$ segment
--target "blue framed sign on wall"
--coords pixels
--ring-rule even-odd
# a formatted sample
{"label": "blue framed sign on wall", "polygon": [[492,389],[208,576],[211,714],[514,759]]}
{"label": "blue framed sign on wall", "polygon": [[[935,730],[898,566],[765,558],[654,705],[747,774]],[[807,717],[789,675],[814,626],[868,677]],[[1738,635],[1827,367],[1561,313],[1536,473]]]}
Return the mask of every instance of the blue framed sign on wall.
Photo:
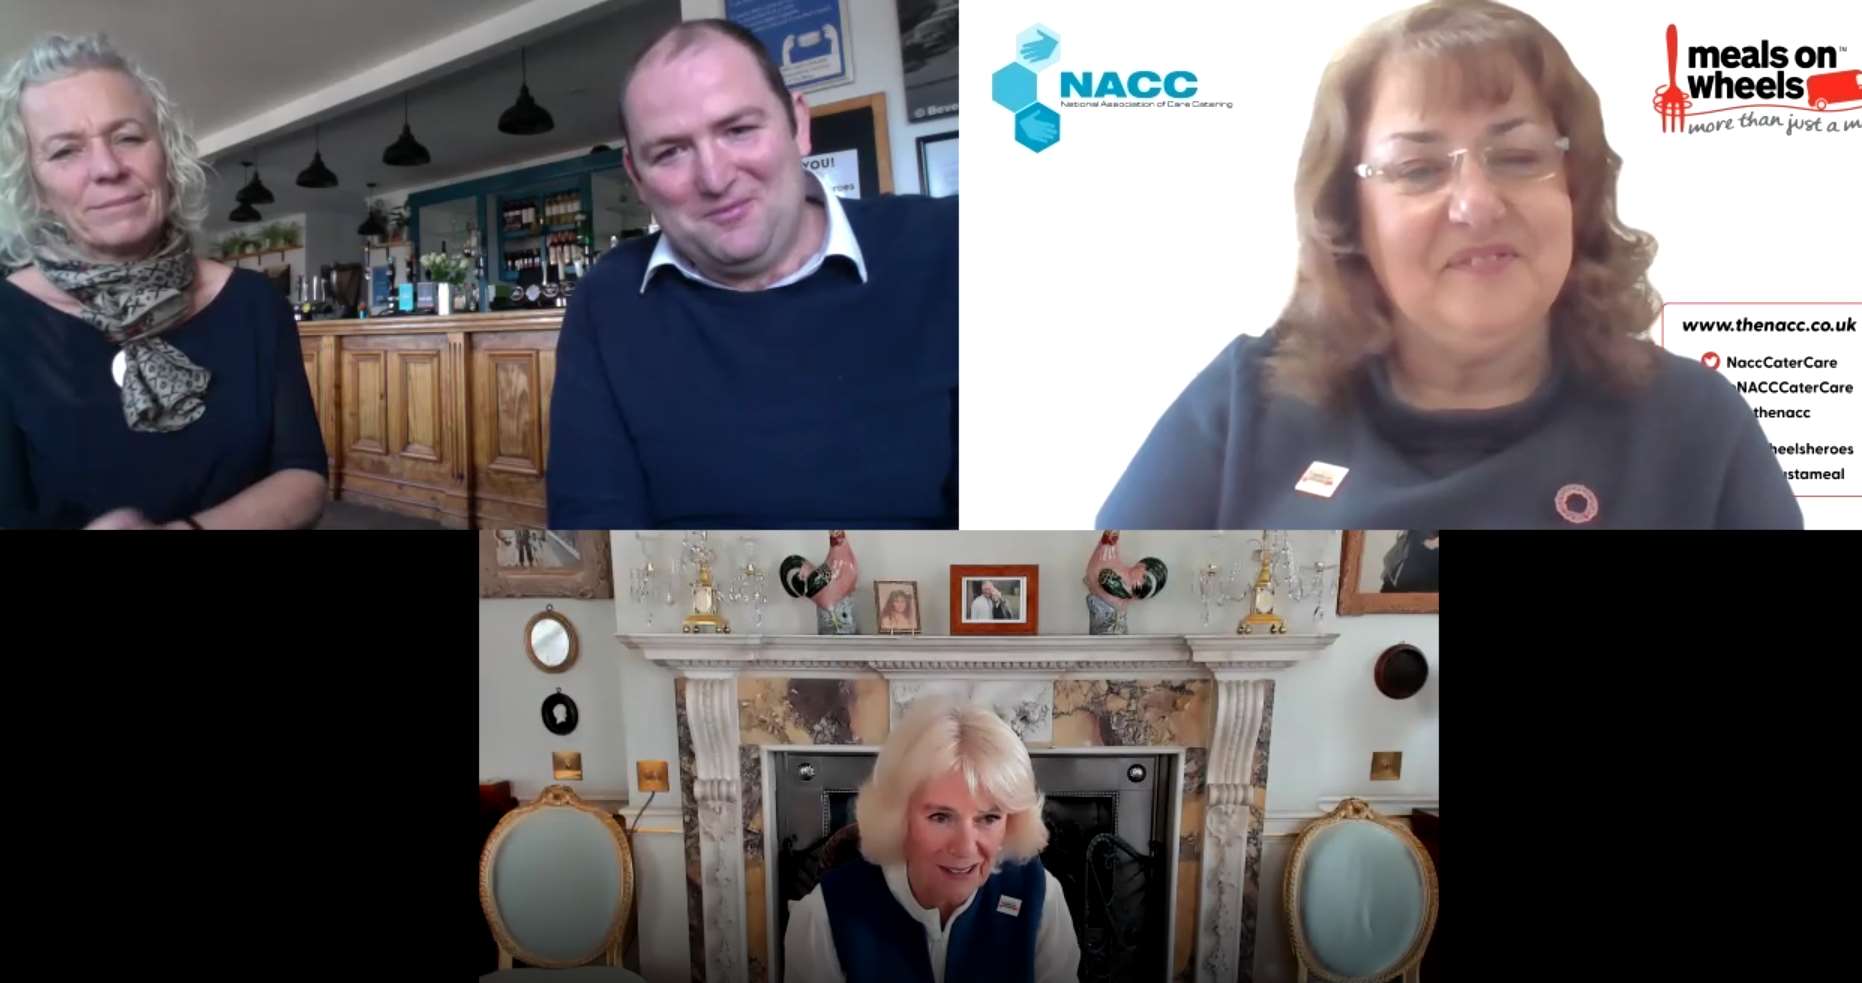
{"label": "blue framed sign on wall", "polygon": [[726,17],[746,28],[762,42],[780,68],[786,85],[795,92],[821,89],[853,81],[851,62],[852,38],[848,31],[847,12],[843,0],[726,0]]}

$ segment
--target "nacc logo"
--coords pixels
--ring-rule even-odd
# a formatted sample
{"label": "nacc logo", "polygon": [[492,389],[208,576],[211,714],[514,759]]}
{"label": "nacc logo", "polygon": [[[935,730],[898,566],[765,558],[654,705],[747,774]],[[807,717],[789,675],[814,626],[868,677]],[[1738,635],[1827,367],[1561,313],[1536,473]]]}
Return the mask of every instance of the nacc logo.
{"label": "nacc logo", "polygon": [[[1036,153],[1056,144],[1060,137],[1060,117],[1054,109],[1038,100],[1038,72],[1052,64],[1059,52],[1060,35],[1052,29],[1037,23],[1016,36],[1017,60],[992,74],[992,96],[995,102],[1014,113],[1014,139]],[[1198,91],[1196,74],[1185,70],[1158,71],[1144,70],[1128,72],[1059,72],[1061,106],[1110,105],[1132,105],[1155,101],[1190,100]]]}

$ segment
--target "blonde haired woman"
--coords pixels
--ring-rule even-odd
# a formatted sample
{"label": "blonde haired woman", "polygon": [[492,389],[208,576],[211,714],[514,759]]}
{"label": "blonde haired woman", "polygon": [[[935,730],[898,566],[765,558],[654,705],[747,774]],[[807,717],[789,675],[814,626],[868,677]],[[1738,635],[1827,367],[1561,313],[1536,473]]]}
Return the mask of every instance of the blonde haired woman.
{"label": "blonde haired woman", "polygon": [[1030,759],[1019,737],[989,709],[929,697],[919,701],[892,732],[856,802],[861,857],[830,870],[815,889],[793,907],[785,939],[786,983],[862,983],[942,983],[946,981],[1005,980],[1069,983],[1076,979],[1080,949],[1059,883],[1037,857],[1048,841]]}
{"label": "blonde haired woman", "polygon": [[0,269],[19,268],[0,280],[0,528],[196,529],[308,527],[324,508],[327,456],[305,373],[296,325],[284,300],[261,275],[195,256],[192,242],[207,211],[207,178],[196,147],[161,84],[101,36],[47,35],[0,72]]}

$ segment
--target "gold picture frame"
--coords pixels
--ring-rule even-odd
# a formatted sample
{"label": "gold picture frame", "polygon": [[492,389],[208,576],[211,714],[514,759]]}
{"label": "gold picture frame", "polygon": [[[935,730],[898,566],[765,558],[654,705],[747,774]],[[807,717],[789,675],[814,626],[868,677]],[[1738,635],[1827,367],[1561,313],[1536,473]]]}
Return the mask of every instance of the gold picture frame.
{"label": "gold picture frame", "polygon": [[1435,614],[1439,613],[1439,585],[1429,578],[1430,585],[1438,588],[1430,591],[1386,591],[1370,582],[1382,580],[1390,551],[1396,546],[1408,546],[1410,541],[1398,537],[1424,536],[1417,544],[1434,551],[1439,531],[1344,531],[1340,565],[1340,577],[1337,612],[1342,615],[1387,614]]}
{"label": "gold picture frame", "polygon": [[608,531],[564,531],[508,528],[479,530],[479,589],[481,598],[545,598],[608,599],[614,596]]}

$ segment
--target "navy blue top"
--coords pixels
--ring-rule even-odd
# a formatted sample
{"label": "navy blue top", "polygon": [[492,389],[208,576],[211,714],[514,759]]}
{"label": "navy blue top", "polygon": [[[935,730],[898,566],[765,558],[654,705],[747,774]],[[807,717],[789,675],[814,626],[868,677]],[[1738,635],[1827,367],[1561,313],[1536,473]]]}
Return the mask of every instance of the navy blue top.
{"label": "navy blue top", "polygon": [[[1237,338],[1196,378],[1159,421],[1098,514],[1098,528],[1302,528],[1325,529],[1561,528],[1802,528],[1802,516],[1787,480],[1748,404],[1727,380],[1695,361],[1663,352],[1652,383],[1629,397],[1614,396],[1582,377],[1556,345],[1552,372],[1533,395],[1512,406],[1476,411],[1422,411],[1395,396],[1382,358],[1368,360],[1348,406],[1327,410],[1265,390],[1264,361],[1274,344],[1269,335]],[[1329,499],[1297,491],[1295,485],[1314,461],[1350,469]]]}
{"label": "navy blue top", "polygon": [[906,196],[842,201],[869,273],[865,284],[849,259],[833,256],[799,283],[761,291],[733,291],[698,284],[673,269],[659,269],[643,294],[640,284],[658,236],[633,240],[601,259],[575,292],[560,331],[551,409],[547,493],[551,528],[955,528],[957,524],[957,209],[955,200]]}
{"label": "navy blue top", "polygon": [[[823,875],[821,886],[840,968],[847,983],[934,983],[925,926],[902,908],[886,883],[882,868],[856,857]],[[1045,869],[1038,857],[1021,864],[1004,864],[979,887],[970,905],[949,925],[944,978],[952,983],[1031,983],[1035,978],[1036,946],[1047,886]],[[998,909],[1004,894],[1021,902],[1015,914]]]}
{"label": "navy blue top", "polygon": [[187,321],[160,336],[212,374],[202,417],[175,433],[148,433],[129,430],[110,365],[118,350],[93,325],[45,304],[6,280],[0,280],[0,528],[78,528],[113,509],[133,507],[158,524],[210,509],[278,470],[297,468],[327,474],[327,459],[303,364],[297,329],[284,298],[260,273],[234,270],[219,294]]}

